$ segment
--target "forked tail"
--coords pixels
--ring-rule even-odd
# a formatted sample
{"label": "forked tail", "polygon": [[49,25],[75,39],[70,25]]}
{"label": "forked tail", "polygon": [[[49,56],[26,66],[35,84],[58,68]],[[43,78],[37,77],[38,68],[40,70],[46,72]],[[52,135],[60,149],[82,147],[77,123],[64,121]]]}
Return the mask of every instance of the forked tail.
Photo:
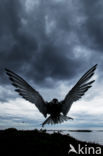
{"label": "forked tail", "polygon": [[42,123],[42,127],[44,127],[45,124],[52,124],[50,125],[55,124],[61,123],[70,119],[73,120],[73,118],[66,116],[60,114],[59,116],[55,117],[50,116]]}

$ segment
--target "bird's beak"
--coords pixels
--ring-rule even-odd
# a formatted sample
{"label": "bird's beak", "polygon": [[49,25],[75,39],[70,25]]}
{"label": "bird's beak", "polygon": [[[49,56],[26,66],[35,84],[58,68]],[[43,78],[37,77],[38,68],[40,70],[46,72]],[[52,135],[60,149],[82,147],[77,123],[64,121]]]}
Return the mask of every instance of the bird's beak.
{"label": "bird's beak", "polygon": [[47,114],[44,114],[45,119],[47,116]]}

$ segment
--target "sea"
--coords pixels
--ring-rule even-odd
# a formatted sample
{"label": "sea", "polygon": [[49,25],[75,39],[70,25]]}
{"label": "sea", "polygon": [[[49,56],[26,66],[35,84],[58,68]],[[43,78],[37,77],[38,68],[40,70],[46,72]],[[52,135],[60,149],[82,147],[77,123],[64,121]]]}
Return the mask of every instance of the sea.
{"label": "sea", "polygon": [[76,131],[62,130],[57,131],[59,130],[48,130],[47,133],[51,134],[55,132],[55,133],[59,133],[58,132],[64,135],[69,135],[78,140],[83,141],[94,143],[98,144],[103,145],[103,131],[99,130],[101,131],[97,130],[95,130],[88,132],[89,131],[86,132],[82,131],[80,132]]}

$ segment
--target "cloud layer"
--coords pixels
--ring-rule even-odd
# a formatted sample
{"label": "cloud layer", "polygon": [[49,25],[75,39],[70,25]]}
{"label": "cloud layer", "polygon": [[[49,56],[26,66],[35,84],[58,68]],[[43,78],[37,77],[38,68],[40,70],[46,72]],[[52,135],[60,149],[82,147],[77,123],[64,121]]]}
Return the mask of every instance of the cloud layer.
{"label": "cloud layer", "polygon": [[[76,2],[70,1],[47,1],[49,2],[39,0],[38,2],[33,3],[33,0],[28,1],[24,0],[24,4],[19,1],[13,0],[8,1],[6,0],[0,4],[1,15],[0,18],[1,22],[0,35],[1,33],[0,42],[1,40],[0,53],[0,64],[2,76],[4,71],[2,70],[6,67],[15,71],[30,80],[39,85],[43,85],[45,87],[52,86],[57,79],[57,83],[60,80],[70,80],[78,76],[78,73],[84,71],[84,69],[90,67],[95,64],[99,62],[97,56],[97,52],[101,51],[102,45],[102,32],[102,25],[97,25],[97,21],[102,22],[102,17],[100,18],[102,11],[99,10],[99,3],[96,3],[98,7],[96,8],[100,11],[97,12],[98,15],[92,14],[95,13],[95,3],[92,3],[93,9],[91,14],[88,2],[84,2],[80,3],[81,1]],[[1,82],[4,82],[4,77],[1,77]],[[86,7],[88,10],[87,12]]]}
{"label": "cloud layer", "polygon": [[[103,64],[103,56],[102,52],[103,48],[103,28],[103,4],[102,0],[96,1],[97,0],[91,1],[87,0],[85,1],[79,0],[75,1],[71,0],[67,1],[55,0],[41,1],[43,0],[23,0],[22,2],[19,0],[4,0],[3,2],[0,0],[0,54],[0,83],[1,87],[0,96],[1,105],[7,101],[10,105],[10,100],[14,100],[14,104],[16,102],[15,98],[18,98],[17,94],[12,92],[13,91],[7,78],[4,71],[5,67],[10,69],[14,71],[20,75],[25,79],[32,85],[39,90],[46,100],[50,100],[55,96],[61,100],[65,95],[68,91],[84,73],[91,67],[96,64],[99,64],[97,72],[96,71],[97,82],[94,88],[93,94],[90,94],[88,98],[83,98],[88,101],[94,97],[94,95],[99,99],[99,93],[97,94],[96,90],[102,89],[99,83],[103,84],[102,78],[103,76],[102,72]],[[76,111],[80,113],[79,109]]]}

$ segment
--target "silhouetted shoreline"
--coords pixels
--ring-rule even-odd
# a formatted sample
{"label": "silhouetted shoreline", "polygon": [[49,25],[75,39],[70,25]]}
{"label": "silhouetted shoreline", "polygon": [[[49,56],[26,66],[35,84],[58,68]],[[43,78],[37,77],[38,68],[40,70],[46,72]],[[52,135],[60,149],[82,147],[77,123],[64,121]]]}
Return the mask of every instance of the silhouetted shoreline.
{"label": "silhouetted shoreline", "polygon": [[[68,135],[63,135],[59,133],[55,133],[51,134],[46,133],[46,130],[17,130],[12,128],[10,129],[4,130],[0,130],[0,152],[3,152],[3,155],[21,155],[21,154],[30,156],[34,155],[35,156],[55,156],[55,155],[62,156],[68,156],[69,146],[69,144],[72,144],[76,149],[79,143],[81,146],[85,146],[86,145],[89,147],[96,147],[98,146],[103,148],[103,146],[91,143],[90,143],[79,141],[75,139]],[[69,155],[75,155],[73,153]],[[85,153],[84,155],[86,155]]]}
{"label": "silhouetted shoreline", "polygon": [[57,131],[60,132],[64,131],[73,132],[94,132],[91,130],[64,130],[60,129],[62,130],[46,130],[49,131],[55,131],[53,132]]}

